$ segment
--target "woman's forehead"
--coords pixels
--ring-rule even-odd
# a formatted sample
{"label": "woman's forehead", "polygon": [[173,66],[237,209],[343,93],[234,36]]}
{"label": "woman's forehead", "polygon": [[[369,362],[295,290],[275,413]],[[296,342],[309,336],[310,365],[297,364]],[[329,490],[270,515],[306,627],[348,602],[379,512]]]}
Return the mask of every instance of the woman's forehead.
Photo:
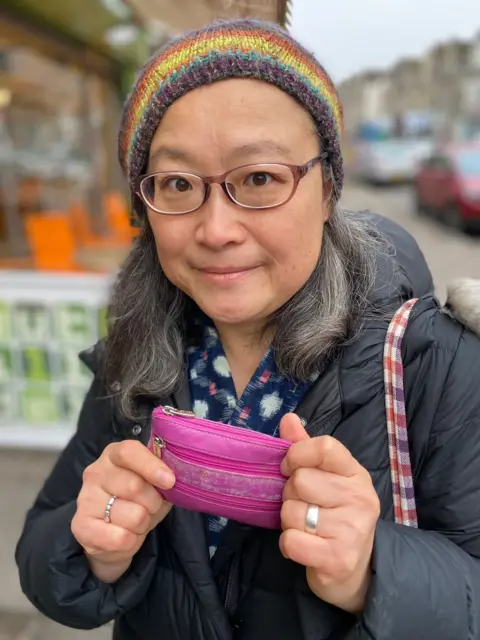
{"label": "woman's forehead", "polygon": [[221,147],[228,155],[242,157],[269,154],[290,159],[300,145],[308,144],[310,138],[312,142],[316,141],[315,126],[307,111],[283,91],[267,83],[253,80],[233,79],[195,89],[178,100],[168,109],[154,135],[150,149],[150,159],[184,159],[190,148],[202,145]]}
{"label": "woman's forehead", "polygon": [[190,91],[176,101],[168,108],[161,121],[161,128],[166,130],[180,121],[191,121],[193,127],[200,119],[203,125],[219,126],[228,121],[236,120],[239,124],[244,123],[284,126],[287,118],[290,125],[300,124],[307,125],[312,122],[307,110],[293,98],[277,87],[263,81],[236,78],[205,85]]}

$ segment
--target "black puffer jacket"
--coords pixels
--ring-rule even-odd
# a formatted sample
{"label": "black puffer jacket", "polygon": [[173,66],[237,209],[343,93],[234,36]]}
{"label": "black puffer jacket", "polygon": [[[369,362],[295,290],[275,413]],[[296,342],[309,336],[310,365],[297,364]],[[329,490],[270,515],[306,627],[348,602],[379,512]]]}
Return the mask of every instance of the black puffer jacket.
{"label": "black puffer jacket", "polygon": [[[120,640],[455,640],[480,640],[480,340],[449,316],[428,295],[415,306],[403,345],[409,434],[420,528],[415,530],[394,524],[383,389],[382,352],[388,317],[369,321],[361,337],[332,360],[298,409],[311,435],[331,434],[345,444],[371,474],[383,506],[376,533],[373,558],[373,579],[362,617],[356,618],[317,599],[308,589],[304,568],[283,558],[278,547],[279,534],[230,522],[212,564],[208,557],[205,522],[200,514],[176,509],[147,538],[128,571],[114,586],[96,580],[70,530],[84,468],[98,457],[108,443],[126,438],[148,439],[148,419],[135,426],[120,415],[96,376],[81,413],[78,430],[45,484],[28,516],[16,553],[23,590],[39,611],[67,626],[90,629],[116,618],[114,637]],[[405,270],[396,268],[390,297],[405,299],[413,294]],[[102,356],[101,345],[83,358],[95,372]],[[186,386],[168,402],[189,409],[188,392]]]}

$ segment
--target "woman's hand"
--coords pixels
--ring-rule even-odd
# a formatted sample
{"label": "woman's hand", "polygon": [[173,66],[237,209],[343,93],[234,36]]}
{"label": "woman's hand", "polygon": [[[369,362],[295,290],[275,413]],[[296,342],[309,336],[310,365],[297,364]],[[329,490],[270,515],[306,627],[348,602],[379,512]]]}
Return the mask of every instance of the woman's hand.
{"label": "woman's hand", "polygon": [[[321,599],[351,613],[359,613],[363,610],[365,597],[370,583],[371,573],[370,565],[376,525],[380,512],[380,503],[367,470],[360,465],[340,442],[329,436],[309,438],[296,414],[287,414],[282,420],[280,426],[281,437],[294,443],[290,448],[282,464],[282,472],[289,478],[284,489],[284,502],[281,515],[283,532],[280,539],[280,547],[284,556],[306,567],[308,584],[313,592]],[[318,505],[319,513],[316,535],[305,531],[308,505]]]}
{"label": "woman's hand", "polygon": [[[147,534],[165,518],[172,505],[164,500],[155,487],[166,490],[172,488],[175,482],[175,477],[171,470],[139,441],[126,440],[108,445],[98,460],[84,470],[82,487],[77,499],[77,510],[71,522],[72,533],[84,550],[94,573],[101,581],[113,583],[130,567],[132,559],[143,543]],[[111,497],[115,496],[110,512],[110,522],[105,521],[105,511]]]}

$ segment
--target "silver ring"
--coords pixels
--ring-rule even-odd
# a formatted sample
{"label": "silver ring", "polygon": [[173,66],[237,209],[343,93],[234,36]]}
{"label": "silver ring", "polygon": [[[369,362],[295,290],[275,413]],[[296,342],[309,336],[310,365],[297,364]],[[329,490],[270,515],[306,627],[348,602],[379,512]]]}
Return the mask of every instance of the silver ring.
{"label": "silver ring", "polygon": [[117,498],[117,497],[113,495],[109,500],[106,506],[104,513],[104,518],[105,522],[110,523],[111,523],[111,509]]}
{"label": "silver ring", "polygon": [[308,506],[305,518],[305,531],[310,534],[315,535],[317,534],[317,529],[319,518],[319,507],[316,505],[308,505]]}

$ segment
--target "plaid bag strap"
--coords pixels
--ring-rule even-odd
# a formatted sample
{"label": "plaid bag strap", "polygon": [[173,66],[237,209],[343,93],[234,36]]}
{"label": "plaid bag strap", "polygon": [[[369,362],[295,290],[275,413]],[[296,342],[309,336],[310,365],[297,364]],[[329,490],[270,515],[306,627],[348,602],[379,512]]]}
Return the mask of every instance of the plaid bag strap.
{"label": "plaid bag strap", "polygon": [[395,522],[407,526],[416,527],[418,526],[408,438],[404,390],[402,355],[401,349],[403,336],[406,329],[411,311],[418,299],[411,299],[401,306],[393,317],[387,331],[384,347],[384,357],[383,361],[384,373],[386,413],[392,485]]}

